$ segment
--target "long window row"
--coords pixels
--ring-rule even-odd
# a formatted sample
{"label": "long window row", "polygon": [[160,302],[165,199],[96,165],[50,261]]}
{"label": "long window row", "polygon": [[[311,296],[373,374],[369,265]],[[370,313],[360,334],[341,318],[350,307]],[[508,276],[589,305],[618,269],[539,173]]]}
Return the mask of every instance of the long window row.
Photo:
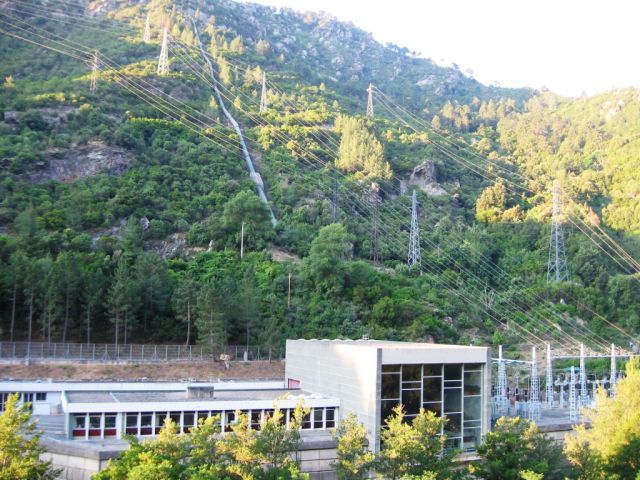
{"label": "long window row", "polygon": [[447,437],[447,447],[472,451],[481,443],[482,417],[482,391],[483,373],[481,364],[429,364],[427,365],[382,365],[381,424],[392,413],[392,409],[400,403],[404,406],[407,421],[413,419],[421,408],[435,412],[439,416],[445,416],[447,420],[441,432]]}
{"label": "long window row", "polygon": [[[213,411],[130,412],[123,414],[124,425],[122,429],[123,433],[139,436],[157,435],[168,418],[177,424],[180,432],[187,433],[197,426],[200,421],[216,415],[222,432],[229,432],[237,420],[235,411]],[[72,434],[73,438],[105,438],[117,436],[116,428],[117,418],[116,413],[83,413],[74,415]],[[336,423],[336,408],[311,408],[308,414],[304,416],[301,428],[305,430],[322,430],[334,428]],[[259,429],[262,422],[273,414],[274,409],[242,410],[248,417],[252,428]],[[281,409],[281,423],[288,427],[294,414],[294,409]]]}
{"label": "long window row", "polygon": [[[47,399],[47,392],[24,392],[20,394],[20,398],[23,404],[29,404],[29,408],[32,408],[33,402],[45,402]],[[8,399],[9,396],[14,394],[16,392],[0,392],[0,411],[4,411],[4,405]]]}

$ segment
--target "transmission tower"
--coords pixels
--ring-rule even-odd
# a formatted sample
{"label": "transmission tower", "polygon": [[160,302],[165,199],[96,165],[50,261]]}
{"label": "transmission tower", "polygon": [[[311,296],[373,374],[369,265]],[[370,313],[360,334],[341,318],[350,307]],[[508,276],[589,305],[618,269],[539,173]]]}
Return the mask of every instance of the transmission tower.
{"label": "transmission tower", "polygon": [[585,362],[585,357],[584,344],[580,344],[580,349],[580,406],[586,406],[588,403],[587,384]]}
{"label": "transmission tower", "polygon": [[157,70],[157,75],[165,75],[169,72],[168,49],[168,29],[169,28],[165,27],[163,33],[163,39],[162,44]]}
{"label": "transmission tower", "polygon": [[339,219],[339,183],[337,179],[334,179],[333,187],[332,200],[332,219],[333,223],[337,223]]}
{"label": "transmission tower", "polygon": [[611,363],[610,380],[609,397],[615,397],[616,393],[617,377],[617,372],[616,355],[615,346],[613,343],[611,346]]}
{"label": "transmission tower", "polygon": [[554,396],[553,373],[552,366],[551,345],[547,343],[546,358],[546,390],[545,394],[546,406],[548,408],[553,408],[554,402]]}
{"label": "transmission tower", "polygon": [[563,227],[561,219],[562,207],[561,189],[559,181],[555,181],[553,188],[553,203],[552,226],[548,261],[547,282],[561,282],[569,279],[568,266],[566,256],[566,250]]}
{"label": "transmission tower", "polygon": [[373,95],[373,86],[370,82],[368,89],[367,88],[368,95],[367,110],[367,114],[366,112],[367,117],[372,118],[374,117]]}
{"label": "transmission tower", "polygon": [[266,74],[267,73],[263,72],[262,83],[262,88],[260,102],[260,110],[259,108],[260,113],[262,113],[266,111],[267,107],[267,99],[266,78]]}
{"label": "transmission tower", "polygon": [[530,420],[538,420],[541,414],[540,403],[540,382],[538,374],[538,370],[536,354],[536,346],[532,347],[532,352],[531,375],[530,384],[528,416]]}
{"label": "transmission tower", "polygon": [[99,59],[98,52],[99,51],[95,50],[93,55],[92,62],[92,73],[90,83],[90,92],[94,93],[97,88],[97,80],[99,68]]}
{"label": "transmission tower", "polygon": [[143,35],[143,40],[146,44],[150,42],[151,35],[150,20],[150,14],[147,14],[145,23],[145,27]]}
{"label": "transmission tower", "polygon": [[569,391],[569,399],[570,421],[577,421],[578,413],[578,407],[576,391],[576,386],[575,367],[572,365],[571,369]]}
{"label": "transmission tower", "polygon": [[375,263],[382,263],[382,254],[380,244],[380,208],[381,198],[379,194],[379,187],[375,182],[371,186],[370,201],[372,208],[372,227],[371,250],[371,260]]}
{"label": "transmission tower", "polygon": [[411,225],[408,256],[408,266],[412,267],[415,265],[421,266],[421,253],[419,232],[418,211],[418,205],[416,192],[414,188],[412,195],[412,208]]}

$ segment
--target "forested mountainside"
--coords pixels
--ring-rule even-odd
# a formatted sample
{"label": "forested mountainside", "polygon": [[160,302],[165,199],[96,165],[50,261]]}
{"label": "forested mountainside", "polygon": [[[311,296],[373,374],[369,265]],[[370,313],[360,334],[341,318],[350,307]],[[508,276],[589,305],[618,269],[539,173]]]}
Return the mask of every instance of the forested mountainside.
{"label": "forested mountainside", "polygon": [[[0,321],[1,339],[120,342],[200,342],[215,351],[226,343],[278,347],[286,337],[369,337],[465,343],[536,343],[549,340],[562,346],[581,341],[597,349],[614,340],[626,346],[639,332],[640,191],[640,91],[631,89],[571,100],[546,92],[485,87],[454,68],[444,69],[399,47],[378,45],[369,34],[322,14],[305,14],[224,0],[201,2],[80,2],[12,0],[0,4],[0,109],[4,114],[0,129]],[[553,182],[560,181],[568,276],[563,282],[547,282]],[[417,192],[421,258],[411,269],[408,264],[413,189]],[[241,126],[260,176],[249,177],[235,131],[224,114],[220,99]],[[156,73],[164,25],[168,26],[168,74]],[[273,228],[267,209],[254,190],[261,181],[278,222]],[[216,72],[214,84],[198,47],[198,33]],[[373,117],[366,116],[368,84],[372,83]]]}

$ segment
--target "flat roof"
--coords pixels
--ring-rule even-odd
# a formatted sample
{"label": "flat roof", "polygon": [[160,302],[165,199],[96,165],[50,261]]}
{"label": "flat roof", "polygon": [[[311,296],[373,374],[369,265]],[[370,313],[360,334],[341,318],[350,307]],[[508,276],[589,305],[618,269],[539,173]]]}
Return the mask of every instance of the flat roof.
{"label": "flat roof", "polygon": [[448,344],[441,344],[422,342],[408,342],[400,341],[378,340],[371,340],[357,339],[359,340],[345,339],[296,339],[294,340],[287,340],[287,342],[306,342],[320,344],[344,345],[364,347],[377,348],[410,349],[484,349],[489,348],[482,346],[475,346]]}
{"label": "flat roof", "polygon": [[328,396],[297,389],[277,389],[267,390],[261,389],[259,390],[230,390],[226,391],[216,390],[212,397],[197,398],[189,397],[186,390],[175,391],[80,391],[66,392],[68,404],[130,403],[171,402],[179,402],[183,403],[256,401],[298,400],[325,399],[333,399]]}

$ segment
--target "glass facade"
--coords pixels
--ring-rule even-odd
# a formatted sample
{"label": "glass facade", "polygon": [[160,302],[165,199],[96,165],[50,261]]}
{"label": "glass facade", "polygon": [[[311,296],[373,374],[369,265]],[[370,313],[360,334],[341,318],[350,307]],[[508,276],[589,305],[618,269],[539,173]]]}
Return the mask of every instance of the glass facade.
{"label": "glass facade", "polygon": [[435,412],[439,416],[444,416],[447,420],[442,431],[447,438],[447,447],[472,451],[480,444],[482,428],[483,364],[428,364],[422,365],[382,365],[380,410],[382,426],[396,405],[403,404],[408,422],[416,416],[421,408]]}

